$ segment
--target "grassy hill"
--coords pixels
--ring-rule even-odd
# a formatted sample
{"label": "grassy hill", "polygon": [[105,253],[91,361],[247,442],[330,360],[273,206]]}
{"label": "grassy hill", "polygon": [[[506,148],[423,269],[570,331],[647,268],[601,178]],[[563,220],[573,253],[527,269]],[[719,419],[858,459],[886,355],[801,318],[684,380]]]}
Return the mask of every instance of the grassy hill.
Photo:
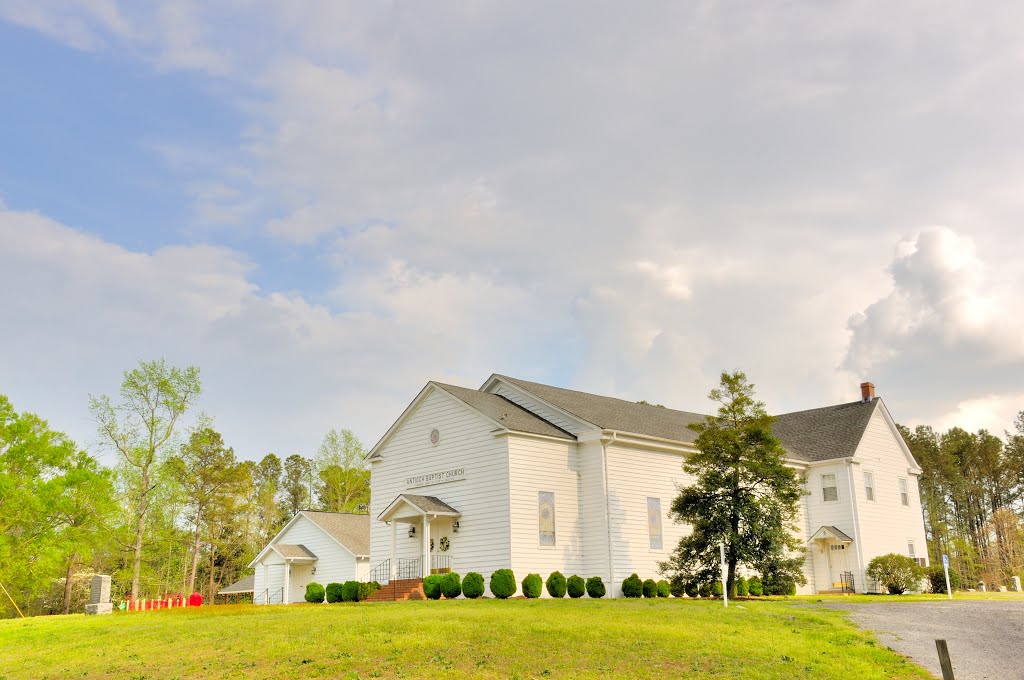
{"label": "grassy hill", "polygon": [[805,678],[927,678],[924,671],[876,643],[871,635],[858,630],[838,612],[787,602],[743,602],[724,609],[719,602],[683,600],[496,600],[272,606],[235,605],[93,617],[81,615],[0,621],[0,680],[56,678],[276,678],[280,677],[383,678],[480,677],[503,678],[594,677],[664,678],[668,677]]}

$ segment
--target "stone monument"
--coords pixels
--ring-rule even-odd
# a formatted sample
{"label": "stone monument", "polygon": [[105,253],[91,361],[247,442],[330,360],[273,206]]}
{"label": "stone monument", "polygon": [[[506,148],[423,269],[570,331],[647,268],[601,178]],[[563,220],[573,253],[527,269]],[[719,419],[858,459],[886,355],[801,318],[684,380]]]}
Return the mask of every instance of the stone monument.
{"label": "stone monument", "polygon": [[983,581],[979,581],[978,586],[978,590],[981,592],[986,592],[986,585]]}
{"label": "stone monument", "polygon": [[1022,588],[1021,587],[1021,580],[1019,576],[1012,576],[1012,583],[1011,590],[1017,592],[1021,592]]}
{"label": "stone monument", "polygon": [[89,615],[108,614],[112,614],[112,604],[110,601],[110,582],[111,580],[109,575],[96,575],[91,579],[90,598],[90,603],[85,606],[85,614]]}

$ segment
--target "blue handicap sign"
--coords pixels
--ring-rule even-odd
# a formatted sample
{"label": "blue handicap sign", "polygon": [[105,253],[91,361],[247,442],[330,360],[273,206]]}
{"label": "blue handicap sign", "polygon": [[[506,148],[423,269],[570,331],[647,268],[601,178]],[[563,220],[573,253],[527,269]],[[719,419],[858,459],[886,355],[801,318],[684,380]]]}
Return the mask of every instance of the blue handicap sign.
{"label": "blue handicap sign", "polygon": [[948,568],[949,564],[949,560],[948,555],[943,554],[942,559],[944,568]]}

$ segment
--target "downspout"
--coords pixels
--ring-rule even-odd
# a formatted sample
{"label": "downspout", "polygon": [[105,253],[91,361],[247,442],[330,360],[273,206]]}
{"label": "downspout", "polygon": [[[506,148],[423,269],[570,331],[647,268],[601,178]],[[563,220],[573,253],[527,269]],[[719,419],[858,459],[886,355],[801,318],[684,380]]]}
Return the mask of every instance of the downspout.
{"label": "downspout", "polygon": [[610,511],[610,498],[607,445],[615,441],[616,433],[613,432],[610,440],[606,441],[602,438],[602,457],[604,481],[604,491],[605,499],[607,544],[609,577],[609,590],[612,598],[616,597],[616,592],[614,584],[613,552],[612,541],[612,535]]}
{"label": "downspout", "polygon": [[866,592],[865,574],[866,570],[863,558],[863,551],[855,486],[853,479],[853,468],[854,464],[851,459],[848,463],[848,477],[853,514],[855,539],[857,547],[857,557],[859,573],[862,587],[862,592]]}

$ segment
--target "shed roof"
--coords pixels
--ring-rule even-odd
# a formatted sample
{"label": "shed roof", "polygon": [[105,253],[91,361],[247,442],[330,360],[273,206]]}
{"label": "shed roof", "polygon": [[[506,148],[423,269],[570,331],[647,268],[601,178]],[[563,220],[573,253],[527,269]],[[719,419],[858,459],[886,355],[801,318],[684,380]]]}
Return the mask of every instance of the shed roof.
{"label": "shed roof", "polygon": [[242,578],[234,583],[219,589],[218,594],[237,594],[250,593],[254,592],[254,575],[249,575]]}

